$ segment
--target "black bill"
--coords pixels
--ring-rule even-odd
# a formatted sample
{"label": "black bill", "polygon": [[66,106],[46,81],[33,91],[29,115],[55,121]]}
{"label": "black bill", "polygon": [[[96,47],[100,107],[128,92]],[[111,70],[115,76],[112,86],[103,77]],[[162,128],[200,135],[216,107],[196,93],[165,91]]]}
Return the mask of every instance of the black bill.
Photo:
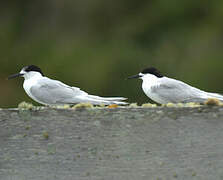
{"label": "black bill", "polygon": [[127,79],[131,79],[143,77],[138,74],[136,75],[134,75],[127,78]]}
{"label": "black bill", "polygon": [[8,78],[8,79],[12,79],[18,77],[25,75],[21,73],[17,73],[17,74],[10,75]]}

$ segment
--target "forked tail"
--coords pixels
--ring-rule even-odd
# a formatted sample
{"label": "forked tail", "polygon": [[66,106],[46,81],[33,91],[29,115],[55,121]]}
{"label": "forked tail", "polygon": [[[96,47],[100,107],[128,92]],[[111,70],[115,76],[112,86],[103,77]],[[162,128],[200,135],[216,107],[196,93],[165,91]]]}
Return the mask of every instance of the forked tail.
{"label": "forked tail", "polygon": [[120,97],[101,97],[93,95],[87,95],[87,99],[90,103],[95,104],[103,104],[107,105],[114,104],[123,105],[127,105],[128,103],[126,102],[122,102],[128,98]]}

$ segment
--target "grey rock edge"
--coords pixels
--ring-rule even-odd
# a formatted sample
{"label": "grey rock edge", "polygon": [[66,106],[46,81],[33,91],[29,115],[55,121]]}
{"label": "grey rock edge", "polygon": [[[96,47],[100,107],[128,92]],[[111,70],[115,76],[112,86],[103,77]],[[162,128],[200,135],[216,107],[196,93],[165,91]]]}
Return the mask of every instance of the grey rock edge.
{"label": "grey rock edge", "polygon": [[191,180],[219,180],[223,179],[223,107],[204,107],[194,108],[169,108],[165,107],[151,108],[126,108],[104,109],[78,109],[74,110],[58,109],[27,110],[9,109],[0,110],[0,179],[5,180],[122,180],[170,180],[174,179]]}

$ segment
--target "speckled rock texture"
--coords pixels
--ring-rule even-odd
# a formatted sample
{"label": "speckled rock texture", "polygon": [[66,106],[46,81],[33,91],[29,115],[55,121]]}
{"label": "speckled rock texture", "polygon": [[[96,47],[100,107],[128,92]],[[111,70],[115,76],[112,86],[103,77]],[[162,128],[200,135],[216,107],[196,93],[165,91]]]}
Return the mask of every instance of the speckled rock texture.
{"label": "speckled rock texture", "polygon": [[175,179],[190,180],[223,180],[223,107],[205,107],[187,108],[170,108],[166,107],[146,108],[116,108],[110,109],[106,108],[98,109],[52,109],[48,108],[36,110],[0,109],[0,179],[3,180],[151,180],[171,180]]}

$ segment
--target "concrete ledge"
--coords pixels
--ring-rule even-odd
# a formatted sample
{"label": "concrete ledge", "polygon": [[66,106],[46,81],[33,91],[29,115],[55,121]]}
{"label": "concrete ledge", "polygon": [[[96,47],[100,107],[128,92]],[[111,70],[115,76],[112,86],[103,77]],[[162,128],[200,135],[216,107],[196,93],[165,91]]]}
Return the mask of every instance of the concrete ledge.
{"label": "concrete ledge", "polygon": [[157,108],[125,108],[103,109],[79,109],[75,110],[57,109],[27,110],[20,110],[16,109],[10,110],[5,109],[0,111],[0,179],[5,180],[121,180],[169,180],[176,179],[191,180],[195,179],[204,180],[223,180],[223,107],[204,107],[195,108],[169,108],[165,107]]}

